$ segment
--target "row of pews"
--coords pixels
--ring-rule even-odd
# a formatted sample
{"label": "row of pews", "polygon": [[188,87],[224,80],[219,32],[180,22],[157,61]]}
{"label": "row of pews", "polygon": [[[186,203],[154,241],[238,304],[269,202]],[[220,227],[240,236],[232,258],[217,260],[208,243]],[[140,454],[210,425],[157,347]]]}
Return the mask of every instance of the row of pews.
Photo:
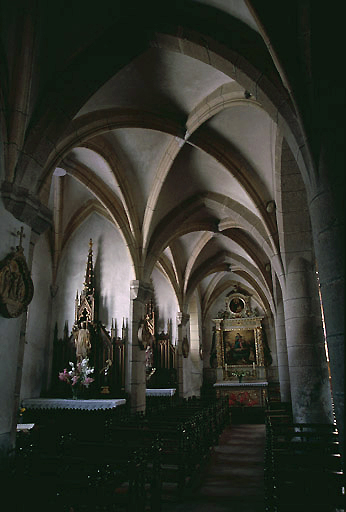
{"label": "row of pews", "polygon": [[338,430],[334,424],[300,423],[293,422],[290,404],[277,401],[267,402],[265,414],[266,418],[265,486],[266,512],[340,512],[345,510],[345,484],[340,449]]}
{"label": "row of pews", "polygon": [[218,443],[219,436],[229,422],[229,410],[227,401],[221,399],[211,402],[196,398],[171,404],[157,402],[157,408],[152,402],[146,414],[132,415],[127,413],[110,416],[99,428],[93,423],[91,428],[87,421],[76,428],[60,428],[52,437],[52,428],[42,427],[18,442],[13,465],[9,474],[9,484],[22,491],[13,495],[13,509],[22,512],[33,509],[57,512],[94,512],[98,511],[111,512],[160,512],[163,500],[181,496],[189,484],[197,477],[209,455],[211,448]]}

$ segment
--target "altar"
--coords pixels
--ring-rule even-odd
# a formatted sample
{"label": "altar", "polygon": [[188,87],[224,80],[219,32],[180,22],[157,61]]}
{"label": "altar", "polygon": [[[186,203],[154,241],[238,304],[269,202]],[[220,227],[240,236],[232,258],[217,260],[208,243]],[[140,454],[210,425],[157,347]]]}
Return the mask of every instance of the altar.
{"label": "altar", "polygon": [[103,436],[108,425],[124,413],[126,413],[126,399],[84,399],[40,398],[22,399],[22,408],[25,409],[23,421],[27,424],[32,422],[41,432],[45,431],[52,437],[57,436],[57,438],[66,433],[73,433],[79,438],[91,432],[96,436]]}
{"label": "altar", "polygon": [[22,402],[22,407],[28,410],[45,410],[54,409],[77,410],[92,411],[113,409],[126,404],[126,399],[89,399],[85,400],[79,399],[44,398],[43,398],[34,398],[30,399],[24,399]]}
{"label": "altar", "polygon": [[149,397],[172,397],[174,396],[176,392],[176,388],[166,388],[162,389],[146,389],[146,396]]}
{"label": "altar", "polygon": [[217,398],[228,396],[229,400],[229,405],[232,407],[264,407],[267,396],[267,389],[268,383],[264,381],[240,382],[226,381],[214,383]]}
{"label": "altar", "polygon": [[268,385],[266,368],[271,364],[271,355],[263,331],[262,323],[263,317],[251,306],[251,296],[238,286],[234,286],[230,293],[225,297],[225,310],[218,312],[218,318],[212,319],[215,325],[214,329],[211,358],[215,368],[216,380],[214,387],[217,397],[228,397],[230,407],[243,409],[248,408],[264,408],[267,396],[267,389]]}

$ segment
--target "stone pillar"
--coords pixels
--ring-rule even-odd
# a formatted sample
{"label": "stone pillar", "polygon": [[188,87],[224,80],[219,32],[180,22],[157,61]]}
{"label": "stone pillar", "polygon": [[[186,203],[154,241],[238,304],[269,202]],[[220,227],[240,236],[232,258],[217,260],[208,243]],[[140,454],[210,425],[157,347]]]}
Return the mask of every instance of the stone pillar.
{"label": "stone pillar", "polygon": [[141,412],[145,412],[146,402],[146,382],[145,359],[145,351],[140,348],[138,337],[138,332],[141,320],[144,319],[145,311],[145,305],[151,296],[153,291],[151,285],[138,280],[135,280],[130,283],[130,323],[127,357],[126,390],[130,396],[130,407],[132,413]]}
{"label": "stone pillar", "polygon": [[177,323],[178,345],[177,370],[178,388],[178,392],[180,397],[184,398],[184,362],[185,358],[183,355],[183,342],[184,338],[188,338],[187,335],[187,324],[189,320],[190,316],[183,312],[177,312]]}
{"label": "stone pillar", "polygon": [[345,290],[344,273],[345,269],[344,252],[344,240],[345,234],[344,227],[335,213],[334,202],[328,189],[321,192],[316,193],[310,201],[309,207],[310,211],[314,246],[316,256],[321,293],[330,366],[332,394],[337,425],[339,430],[342,446],[344,446],[344,366],[345,362],[344,345],[345,314],[344,295]]}
{"label": "stone pillar", "polygon": [[[15,445],[18,410],[20,403],[20,398],[27,323],[27,312],[23,312],[20,317],[10,319],[0,318],[0,330],[2,334],[3,350],[6,357],[2,359],[2,366],[1,371],[4,381],[2,389],[0,404],[2,413],[0,424],[0,462]],[[10,240],[11,229],[18,230],[18,220],[26,226],[26,240],[30,239],[29,247],[27,251],[27,267],[31,270],[34,247],[38,236],[51,226],[52,220],[52,215],[49,209],[41,203],[37,197],[31,195],[29,191],[22,186],[18,186],[11,182],[3,181],[0,188],[1,202],[9,213],[5,212],[1,207],[4,220],[2,235],[1,258],[5,256],[12,250]],[[31,228],[30,232],[27,227]]]}
{"label": "stone pillar", "polygon": [[291,261],[288,266],[286,278],[286,289],[283,297],[286,326],[287,351],[288,357],[293,416],[295,422],[329,423],[333,422],[328,370],[323,337],[321,318],[319,308],[316,277],[311,263],[300,257],[296,256]]}
{"label": "stone pillar", "polygon": [[276,316],[275,320],[276,340],[277,351],[278,371],[279,376],[280,388],[281,400],[285,402],[291,402],[290,383],[287,350],[285,323],[284,310],[282,301],[280,301],[277,306]]}
{"label": "stone pillar", "polygon": [[222,330],[221,326],[222,320],[221,320],[216,323],[215,340],[217,355],[217,363],[216,378],[217,382],[223,381],[224,356],[224,354],[222,346]]}
{"label": "stone pillar", "polygon": [[[327,359],[325,351],[321,312],[315,264],[316,246],[312,230],[314,217],[311,198],[317,194],[305,187],[295,158],[284,139],[283,139],[281,158],[281,175],[278,181],[280,188],[277,192],[277,213],[280,247],[284,270],[284,275],[281,281],[283,298],[292,407],[294,419],[299,422],[332,422],[333,418]],[[320,210],[319,215],[328,216],[326,212],[319,203]],[[328,253],[327,246],[322,249]]]}

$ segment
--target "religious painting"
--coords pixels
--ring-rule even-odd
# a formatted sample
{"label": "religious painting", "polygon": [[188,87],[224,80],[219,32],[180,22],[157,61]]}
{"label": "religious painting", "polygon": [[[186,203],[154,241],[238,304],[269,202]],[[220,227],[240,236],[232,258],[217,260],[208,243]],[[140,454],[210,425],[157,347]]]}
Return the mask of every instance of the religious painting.
{"label": "religious painting", "polygon": [[235,365],[251,365],[256,362],[256,354],[254,333],[254,329],[231,330],[223,332],[224,360],[224,364]]}
{"label": "religious painting", "polygon": [[245,307],[245,303],[243,299],[238,297],[232,298],[229,304],[229,307],[232,313],[241,313]]}

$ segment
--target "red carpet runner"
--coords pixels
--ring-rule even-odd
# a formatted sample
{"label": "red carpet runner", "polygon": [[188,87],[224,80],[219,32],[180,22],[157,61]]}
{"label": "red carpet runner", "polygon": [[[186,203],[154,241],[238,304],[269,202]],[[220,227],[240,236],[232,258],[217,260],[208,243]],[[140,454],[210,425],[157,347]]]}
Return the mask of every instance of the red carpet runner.
{"label": "red carpet runner", "polygon": [[163,503],[162,512],[264,512],[264,459],[265,437],[265,424],[241,424],[227,427],[220,437],[218,446],[214,447],[210,460],[201,477],[199,482],[194,484],[185,494],[180,501],[173,503]]}

